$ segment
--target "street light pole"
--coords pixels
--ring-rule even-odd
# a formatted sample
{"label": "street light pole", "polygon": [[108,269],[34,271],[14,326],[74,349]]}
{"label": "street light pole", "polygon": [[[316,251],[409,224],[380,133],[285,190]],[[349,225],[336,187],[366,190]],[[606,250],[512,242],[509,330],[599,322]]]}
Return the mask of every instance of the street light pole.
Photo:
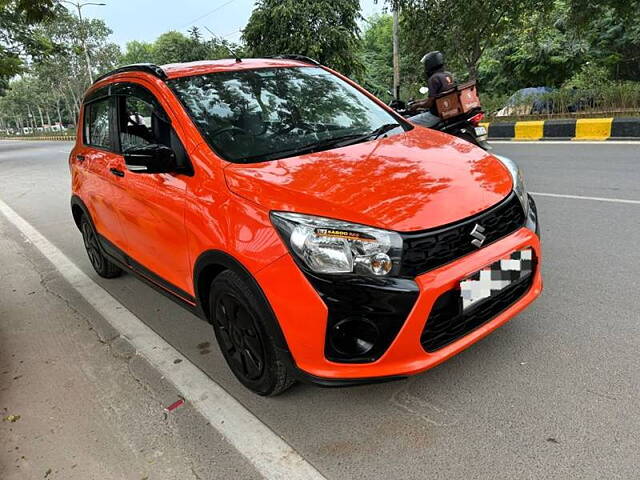
{"label": "street light pole", "polygon": [[393,54],[393,93],[394,99],[399,100],[400,94],[400,73],[399,50],[399,7],[395,7],[393,11],[393,27],[392,32]]}
{"label": "street light pole", "polygon": [[93,83],[93,76],[91,63],[86,42],[86,33],[84,29],[82,13],[82,8],[89,5],[98,6],[104,6],[107,4],[103,3],[85,2],[87,3],[74,2],[70,0],[60,0],[64,3],[66,3],[76,7],[80,23],[81,31],[81,38],[80,38],[84,53],[86,62],[87,72],[91,83]]}

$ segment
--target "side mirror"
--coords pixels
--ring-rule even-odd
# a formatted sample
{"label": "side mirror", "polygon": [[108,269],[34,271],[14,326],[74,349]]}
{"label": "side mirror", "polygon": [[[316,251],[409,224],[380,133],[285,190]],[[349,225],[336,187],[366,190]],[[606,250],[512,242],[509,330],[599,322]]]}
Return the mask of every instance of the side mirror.
{"label": "side mirror", "polygon": [[123,156],[128,170],[135,173],[171,173],[177,171],[178,167],[175,152],[170,148],[164,145],[158,144],[148,144],[150,145],[137,146],[131,147],[124,151]]}
{"label": "side mirror", "polygon": [[419,93],[423,95],[427,95],[429,92],[429,88],[425,86],[421,86],[419,90]]}

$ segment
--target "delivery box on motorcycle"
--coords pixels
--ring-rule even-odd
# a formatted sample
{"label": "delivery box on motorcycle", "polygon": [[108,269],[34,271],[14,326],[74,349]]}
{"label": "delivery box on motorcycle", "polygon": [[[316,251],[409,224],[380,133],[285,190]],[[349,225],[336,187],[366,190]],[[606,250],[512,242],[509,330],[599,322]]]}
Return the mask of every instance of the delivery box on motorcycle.
{"label": "delivery box on motorcycle", "polygon": [[475,80],[464,84],[459,85],[455,88],[444,92],[435,99],[437,111],[440,117],[444,120],[449,119],[468,112],[481,106],[480,101],[477,95],[476,85]]}
{"label": "delivery box on motorcycle", "polygon": [[462,113],[466,113],[476,108],[482,107],[477,93],[476,84],[475,80],[458,86],[457,90],[459,97],[460,102],[462,109]]}

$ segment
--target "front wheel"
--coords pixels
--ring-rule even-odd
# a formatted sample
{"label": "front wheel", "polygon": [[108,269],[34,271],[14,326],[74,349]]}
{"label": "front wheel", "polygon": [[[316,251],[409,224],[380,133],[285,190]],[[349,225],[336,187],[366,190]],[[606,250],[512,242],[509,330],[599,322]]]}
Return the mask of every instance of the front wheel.
{"label": "front wheel", "polygon": [[242,384],[259,395],[274,396],[283,392],[291,386],[294,382],[273,339],[265,329],[266,313],[260,308],[258,296],[251,287],[233,271],[225,271],[217,276],[212,284],[210,294],[210,316],[218,343],[227,362],[233,373]]}

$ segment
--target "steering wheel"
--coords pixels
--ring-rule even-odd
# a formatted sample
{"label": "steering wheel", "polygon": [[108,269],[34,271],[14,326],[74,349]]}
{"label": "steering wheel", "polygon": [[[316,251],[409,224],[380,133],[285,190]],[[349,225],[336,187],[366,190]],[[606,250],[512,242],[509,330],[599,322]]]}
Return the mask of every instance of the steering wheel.
{"label": "steering wheel", "polygon": [[230,132],[237,131],[243,134],[247,134],[249,133],[245,130],[239,127],[232,125],[226,127],[222,127],[214,131],[210,134],[210,137],[215,137],[224,133],[228,133]]}

